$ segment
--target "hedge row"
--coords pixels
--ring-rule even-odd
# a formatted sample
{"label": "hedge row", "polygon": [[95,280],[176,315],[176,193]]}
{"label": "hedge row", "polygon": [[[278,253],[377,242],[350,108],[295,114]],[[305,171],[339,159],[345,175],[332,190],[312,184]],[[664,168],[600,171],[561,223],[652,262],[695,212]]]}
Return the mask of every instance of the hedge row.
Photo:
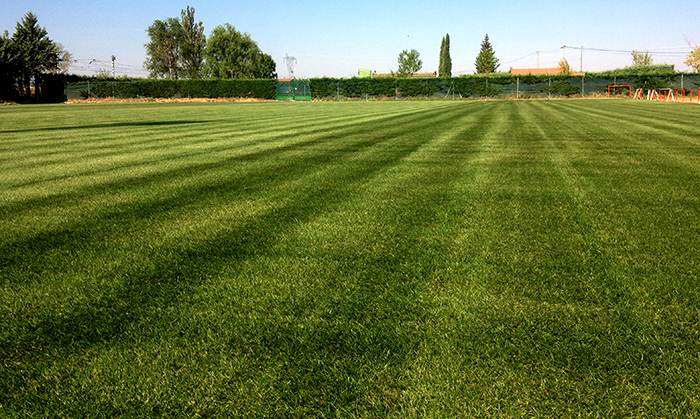
{"label": "hedge row", "polygon": [[[686,74],[665,72],[643,73],[632,73],[619,71],[611,73],[589,73],[582,77],[574,77],[563,75],[541,76],[516,76],[506,73],[487,75],[473,75],[447,79],[437,78],[381,78],[369,79],[353,78],[349,79],[323,78],[310,79],[309,83],[314,99],[335,98],[392,97],[444,97],[452,94],[464,97],[483,97],[514,96],[518,91],[521,96],[569,96],[582,94],[582,89],[586,94],[605,93],[609,84],[630,84],[636,88],[650,88],[677,87],[697,88],[700,84],[700,74]],[[165,80],[143,79],[121,80],[97,80],[91,79],[87,90],[88,79],[81,82],[68,81],[66,91],[71,93],[70,97],[80,96],[130,98],[146,97],[161,98],[196,97],[205,98],[232,97],[274,99],[276,95],[277,80]]]}
{"label": "hedge row", "polygon": [[396,97],[435,97],[453,94],[465,97],[493,97],[514,95],[518,92],[522,95],[534,95],[570,96],[582,94],[582,89],[585,94],[606,93],[608,85],[625,83],[640,88],[656,88],[671,87],[678,88],[682,83],[684,87],[697,87],[700,83],[700,74],[665,73],[641,74],[619,72],[607,75],[594,73],[576,77],[564,75],[540,76],[529,75],[517,76],[505,73],[489,75],[473,75],[447,79],[435,78],[421,79],[388,78],[366,79],[355,78],[351,79],[319,78],[310,80],[310,85],[314,98],[320,99],[329,98]]}
{"label": "hedge row", "polygon": [[[113,81],[91,81],[89,96],[100,98],[108,97],[125,98],[137,98],[141,97],[158,98],[217,98],[224,97],[247,98],[275,99],[277,80],[162,80],[147,79],[143,80]],[[84,97],[88,96],[87,90],[80,92]]]}
{"label": "hedge row", "polygon": [[446,96],[452,94],[464,97],[493,97],[509,95],[514,95],[518,89],[521,93],[542,94],[551,94],[557,96],[568,96],[580,94],[580,79],[574,79],[563,76],[542,77],[526,76],[519,78],[510,76],[506,77],[479,77],[473,76],[448,79],[433,78],[423,79],[384,78],[372,79],[334,79],[328,78],[314,79],[310,80],[312,95],[318,99],[338,97],[359,98],[368,96],[389,97],[427,97]]}

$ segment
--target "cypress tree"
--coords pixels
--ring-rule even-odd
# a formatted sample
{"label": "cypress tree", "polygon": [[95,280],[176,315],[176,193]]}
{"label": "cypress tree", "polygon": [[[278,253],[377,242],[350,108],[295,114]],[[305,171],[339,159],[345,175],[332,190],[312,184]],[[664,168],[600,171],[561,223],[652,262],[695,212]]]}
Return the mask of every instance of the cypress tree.
{"label": "cypress tree", "polygon": [[490,41],[488,34],[487,33],[481,45],[481,50],[477,58],[475,64],[477,74],[490,73],[495,73],[499,66],[499,61],[496,56]]}
{"label": "cypress tree", "polygon": [[445,37],[443,37],[441,43],[439,61],[438,73],[439,77],[444,77],[445,63]]}
{"label": "cypress tree", "polygon": [[438,72],[439,76],[447,78],[451,77],[452,62],[450,55],[450,39],[448,33],[444,38],[443,36],[440,52],[440,60]]}
{"label": "cypress tree", "polygon": [[445,37],[444,68],[443,76],[448,78],[452,77],[452,63],[450,51],[450,37],[447,33]]}

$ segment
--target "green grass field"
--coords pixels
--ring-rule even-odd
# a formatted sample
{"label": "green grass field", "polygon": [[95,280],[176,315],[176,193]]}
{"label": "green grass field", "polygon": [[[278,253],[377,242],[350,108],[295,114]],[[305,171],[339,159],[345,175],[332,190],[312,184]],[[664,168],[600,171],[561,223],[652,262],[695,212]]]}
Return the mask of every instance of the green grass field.
{"label": "green grass field", "polygon": [[573,100],[546,102],[383,102],[287,104],[134,104],[1,107],[0,117],[0,416],[66,415],[351,416],[699,416],[700,408],[700,106],[620,101]]}

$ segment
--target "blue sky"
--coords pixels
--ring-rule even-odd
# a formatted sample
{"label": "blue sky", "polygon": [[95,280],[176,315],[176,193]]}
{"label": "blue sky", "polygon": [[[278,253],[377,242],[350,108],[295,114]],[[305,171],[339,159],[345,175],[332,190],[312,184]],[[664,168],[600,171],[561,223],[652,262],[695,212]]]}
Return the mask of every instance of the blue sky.
{"label": "blue sky", "polygon": [[[28,10],[34,11],[53,39],[62,43],[75,57],[84,60],[95,59],[107,61],[113,53],[122,72],[134,72],[144,61],[145,30],[154,20],[175,16],[188,4],[195,7],[198,19],[204,22],[207,34],[217,25],[229,22],[242,31],[250,33],[263,49],[276,59],[280,75],[286,74],[282,59],[286,53],[298,57],[297,74],[305,76],[353,76],[359,67],[385,72],[396,68],[396,57],[402,49],[415,48],[422,54],[425,71],[436,71],[441,37],[446,33],[451,33],[453,70],[470,73],[483,36],[488,32],[505,71],[512,67],[533,67],[537,65],[536,51],[540,49],[540,65],[555,66],[564,53],[574,68],[579,68],[579,52],[560,50],[563,44],[596,48],[628,50],[679,51],[688,50],[687,40],[700,44],[700,0],[670,0],[662,3],[649,0],[589,1],[488,1],[356,0],[352,1],[312,0],[267,1],[219,0],[178,2],[162,0],[123,1],[85,0],[2,0],[0,7],[0,30],[13,30],[15,23]],[[629,54],[586,52],[584,59],[585,70],[598,70],[618,67],[630,64]],[[672,63],[684,70],[681,55],[656,56],[654,61]],[[94,71],[99,62],[89,69]]]}

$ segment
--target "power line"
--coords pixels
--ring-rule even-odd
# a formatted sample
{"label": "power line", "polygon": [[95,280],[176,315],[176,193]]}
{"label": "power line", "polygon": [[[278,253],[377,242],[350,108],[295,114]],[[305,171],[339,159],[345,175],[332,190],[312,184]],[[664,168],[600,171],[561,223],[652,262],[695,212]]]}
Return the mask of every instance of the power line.
{"label": "power line", "polygon": [[560,49],[567,49],[581,51],[579,50],[597,52],[611,53],[626,54],[630,54],[634,52],[640,52],[647,53],[653,55],[660,55],[683,56],[687,55],[691,52],[686,49],[685,51],[664,51],[642,50],[621,50],[600,48],[578,47],[563,45]]}

